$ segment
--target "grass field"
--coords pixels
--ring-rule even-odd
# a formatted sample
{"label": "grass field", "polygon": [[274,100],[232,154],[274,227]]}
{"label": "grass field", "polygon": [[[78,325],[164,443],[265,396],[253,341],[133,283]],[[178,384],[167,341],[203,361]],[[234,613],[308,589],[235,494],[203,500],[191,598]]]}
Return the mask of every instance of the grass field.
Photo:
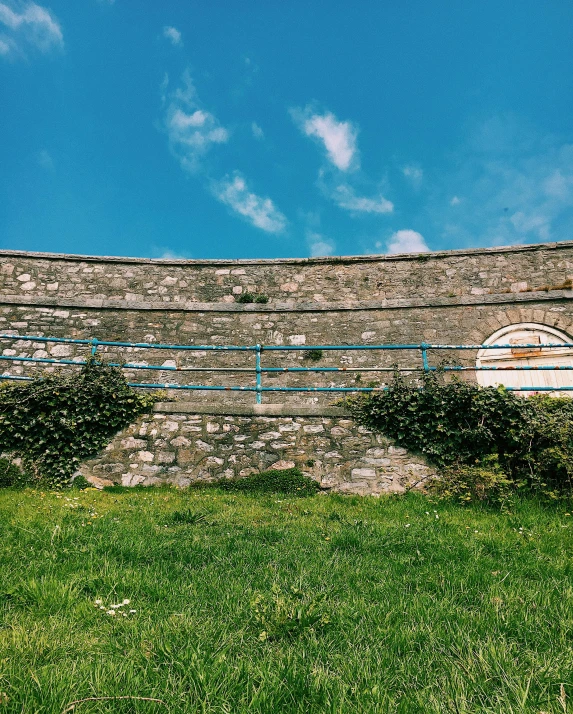
{"label": "grass field", "polygon": [[[573,519],[562,505],[546,506],[523,500],[509,514],[431,502],[417,494],[398,499],[321,496],[303,499],[155,489],[124,492],[69,491],[62,493],[0,490],[0,712],[26,713],[155,712],[443,712],[464,713],[573,712]],[[81,702],[68,709],[75,699],[122,696],[162,700],[114,699]]]}

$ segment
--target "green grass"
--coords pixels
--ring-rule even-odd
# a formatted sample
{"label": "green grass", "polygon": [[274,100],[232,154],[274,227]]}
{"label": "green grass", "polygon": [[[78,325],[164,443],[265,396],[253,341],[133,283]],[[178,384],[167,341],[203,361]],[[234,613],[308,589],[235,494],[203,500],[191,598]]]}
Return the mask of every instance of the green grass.
{"label": "green grass", "polygon": [[[134,699],[77,703],[74,714],[102,712],[210,712],[222,713],[397,712],[508,713],[573,712],[573,621],[573,520],[559,503],[551,508],[525,500],[508,515],[481,508],[432,503],[417,494],[399,499],[318,496],[311,498],[156,489],[121,492],[70,491],[60,494],[0,489],[0,712],[61,714],[71,701],[88,697],[134,696],[160,699],[167,705]],[[110,616],[93,604],[100,598],[106,607],[130,599],[123,615]]]}

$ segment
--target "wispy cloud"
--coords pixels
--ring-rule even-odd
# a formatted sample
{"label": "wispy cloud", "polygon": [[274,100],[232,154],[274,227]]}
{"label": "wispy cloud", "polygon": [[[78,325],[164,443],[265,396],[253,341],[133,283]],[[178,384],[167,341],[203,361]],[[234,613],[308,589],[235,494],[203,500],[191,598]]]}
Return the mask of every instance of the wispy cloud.
{"label": "wispy cloud", "polygon": [[356,194],[352,187],[345,184],[341,184],[336,187],[333,192],[332,197],[337,204],[342,208],[354,213],[364,213],[385,214],[392,213],[394,206],[392,202],[380,195],[374,198],[363,197]]}
{"label": "wispy cloud", "polygon": [[178,158],[182,167],[189,172],[196,172],[200,168],[202,159],[213,145],[227,143],[229,136],[228,131],[220,125],[216,117],[211,113],[204,109],[198,98],[197,93],[190,74],[186,71],[183,77],[183,85],[168,96],[165,92],[165,88],[162,84],[162,90],[168,103],[165,113],[164,122],[172,151]]}
{"label": "wispy cloud", "polygon": [[39,152],[38,157],[38,164],[43,168],[50,171],[54,169],[54,163],[53,159],[51,155],[48,151],[44,149]]}
{"label": "wispy cloud", "polygon": [[337,168],[342,171],[348,171],[359,167],[359,158],[356,143],[358,130],[350,121],[339,121],[334,114],[329,112],[323,113],[314,112],[310,106],[303,109],[292,109],[290,113],[302,132],[307,136],[313,138],[323,145],[329,161]]}
{"label": "wispy cloud", "polygon": [[252,133],[255,138],[260,140],[264,138],[264,134],[263,130],[256,122],[252,122],[251,127]]}
{"label": "wispy cloud", "polygon": [[[392,234],[388,240],[386,246],[386,253],[391,254],[410,253],[429,252],[430,250],[423,237],[420,233],[410,229],[400,230]],[[375,246],[381,249],[382,245],[379,241]]]}
{"label": "wispy cloud", "polygon": [[[428,216],[436,223],[436,231],[449,244],[455,241],[455,245],[503,245],[569,239],[573,230],[573,144],[564,143],[555,137],[541,135],[514,117],[501,116],[492,118],[476,127],[455,156],[456,166],[444,179],[440,196],[434,195],[428,209]],[[463,200],[457,192],[463,185]]]}
{"label": "wispy cloud", "polygon": [[175,252],[170,249],[164,249],[158,257],[159,259],[168,260],[178,260],[189,259],[191,256],[187,254],[183,254],[179,252]]}
{"label": "wispy cloud", "polygon": [[[190,74],[187,70],[183,76],[182,86],[178,87],[175,91],[169,92],[169,77],[165,75],[161,88],[162,103],[165,107],[163,123],[168,137],[171,150],[185,171],[195,174],[205,182],[216,199],[227,206],[235,213],[246,220],[252,225],[269,233],[281,233],[286,229],[287,219],[270,198],[260,196],[250,190],[243,175],[238,171],[226,175],[223,179],[217,180],[210,178],[211,168],[204,159],[213,145],[224,144],[229,140],[229,132],[221,126],[216,116],[205,108],[199,100]],[[251,127],[254,133],[256,124]]]}
{"label": "wispy cloud", "polygon": [[329,256],[334,254],[335,248],[335,243],[318,232],[309,231],[307,234],[307,242],[309,247],[310,257],[316,257]]}
{"label": "wispy cloud", "polygon": [[165,26],[163,29],[163,36],[170,41],[172,45],[177,46],[183,46],[182,36],[181,32],[172,26]]}
{"label": "wispy cloud", "polygon": [[222,180],[213,182],[212,187],[213,192],[217,199],[229,207],[256,227],[270,233],[281,233],[286,229],[287,219],[276,207],[271,199],[259,196],[248,189],[246,181],[238,171],[231,176],[227,176]]}
{"label": "wispy cloud", "polygon": [[0,2],[0,56],[9,57],[25,56],[27,49],[34,49],[44,52],[63,47],[63,33],[60,25],[54,16],[47,9],[32,2],[20,3],[12,3]]}
{"label": "wispy cloud", "polygon": [[402,173],[410,182],[415,188],[419,188],[421,186],[423,179],[423,169],[416,165],[407,165],[402,168]]}

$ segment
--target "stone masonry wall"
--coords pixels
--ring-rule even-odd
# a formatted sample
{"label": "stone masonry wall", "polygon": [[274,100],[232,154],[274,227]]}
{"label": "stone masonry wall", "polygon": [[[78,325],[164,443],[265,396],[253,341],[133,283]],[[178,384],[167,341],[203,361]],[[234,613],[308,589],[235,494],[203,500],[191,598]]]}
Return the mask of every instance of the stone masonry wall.
{"label": "stone masonry wall", "polygon": [[[323,488],[336,492],[366,495],[405,491],[407,487],[419,485],[433,473],[422,457],[410,454],[390,441],[359,426],[339,409],[324,410],[322,415],[303,414],[287,416],[257,416],[252,409],[225,410],[212,408],[215,413],[194,414],[177,412],[177,405],[157,405],[158,412],[143,417],[118,435],[98,457],[83,464],[79,471],[97,486],[120,484],[125,486],[171,484],[183,487],[195,481],[209,481],[246,475],[268,469],[295,466],[319,482]],[[266,412],[273,412],[269,405]]]}
{"label": "stone masonry wall", "polygon": [[[526,321],[558,328],[573,337],[573,242],[413,255],[242,261],[182,261],[92,257],[0,251],[0,375],[29,376],[57,368],[12,359],[30,357],[75,360],[88,356],[90,347],[33,340],[34,335],[156,344],[284,346],[402,344],[480,344],[499,328]],[[264,393],[262,408],[255,407],[252,391],[185,391],[171,388],[165,394],[180,401],[139,420],[82,469],[90,478],[129,484],[169,482],[184,485],[192,480],[224,478],[269,468],[277,462],[292,462],[333,490],[361,493],[399,491],[431,472],[423,460],[356,426],[340,409],[330,406],[337,396],[331,393],[289,392]],[[254,353],[204,350],[184,352],[164,349],[100,346],[97,353],[113,361],[135,363],[160,369],[125,370],[129,381],[178,385],[254,386],[254,374],[180,370],[210,367],[254,367]],[[263,375],[264,387],[353,387],[385,382],[386,372],[297,373],[288,370],[298,366],[355,368],[405,366],[420,368],[420,353],[412,351],[327,351],[318,363],[310,362],[301,351],[277,352],[265,350],[262,356],[263,367],[280,367],[285,371]],[[459,365],[475,365],[475,351],[429,352],[430,363],[436,365],[445,356]],[[267,296],[268,303],[242,304],[236,301],[246,292]]]}
{"label": "stone masonry wall", "polygon": [[[501,327],[520,322],[534,322],[555,327],[573,335],[573,303],[569,296],[551,299],[539,299],[544,294],[534,293],[535,300],[505,304],[460,305],[342,311],[283,311],[259,313],[244,312],[228,314],[205,311],[190,314],[183,311],[114,310],[4,305],[0,310],[0,332],[14,335],[0,342],[0,374],[29,375],[55,367],[10,361],[10,357],[62,358],[66,359],[81,358],[89,355],[89,347],[21,339],[18,335],[42,335],[58,337],[92,338],[133,341],[198,344],[338,344],[419,343],[423,341],[455,344],[480,343]],[[177,367],[254,367],[254,354],[239,352],[184,352],[131,348],[102,348],[98,353],[115,361]],[[273,367],[319,366],[349,368],[374,366],[389,367],[396,362],[403,366],[421,367],[420,352],[395,350],[391,352],[367,351],[326,351],[319,363],[309,362],[302,352],[263,352],[262,366]],[[263,384],[267,386],[362,386],[388,377],[383,373],[354,373],[310,373],[283,372],[263,375]],[[127,377],[135,382],[219,385],[254,385],[254,374],[127,370]],[[328,393],[273,393],[272,399],[267,393],[263,400],[329,404],[336,396]],[[475,363],[475,351],[448,351],[447,357],[463,365]],[[194,401],[229,400],[229,393],[200,391],[192,395]],[[253,393],[233,392],[233,400],[238,403],[253,403]],[[431,364],[438,364],[445,355],[435,350],[429,354]],[[170,396],[182,399],[185,392],[170,390]]]}
{"label": "stone masonry wall", "polygon": [[167,303],[233,303],[244,291],[266,294],[272,303],[299,304],[420,298],[455,297],[490,294],[516,293],[562,286],[573,277],[573,243],[564,243],[392,256],[368,256],[282,260],[205,261],[108,258],[0,251],[0,295],[75,300],[79,298],[89,299],[97,306],[98,301],[107,300],[160,305]]}

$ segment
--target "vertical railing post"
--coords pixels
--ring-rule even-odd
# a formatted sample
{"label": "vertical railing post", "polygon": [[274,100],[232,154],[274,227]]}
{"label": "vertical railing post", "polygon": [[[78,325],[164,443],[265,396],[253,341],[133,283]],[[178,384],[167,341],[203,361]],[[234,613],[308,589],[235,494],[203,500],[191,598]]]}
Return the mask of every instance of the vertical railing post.
{"label": "vertical railing post", "polygon": [[91,342],[92,345],[91,350],[91,355],[93,358],[96,354],[97,350],[98,342],[97,338],[93,338]]}
{"label": "vertical railing post", "polygon": [[420,347],[421,349],[422,356],[423,366],[424,371],[429,371],[429,366],[427,354],[427,349],[428,345],[425,343],[421,343]]}
{"label": "vertical railing post", "polygon": [[260,344],[255,345],[256,353],[256,404],[262,404],[261,377],[261,355],[262,349]]}

